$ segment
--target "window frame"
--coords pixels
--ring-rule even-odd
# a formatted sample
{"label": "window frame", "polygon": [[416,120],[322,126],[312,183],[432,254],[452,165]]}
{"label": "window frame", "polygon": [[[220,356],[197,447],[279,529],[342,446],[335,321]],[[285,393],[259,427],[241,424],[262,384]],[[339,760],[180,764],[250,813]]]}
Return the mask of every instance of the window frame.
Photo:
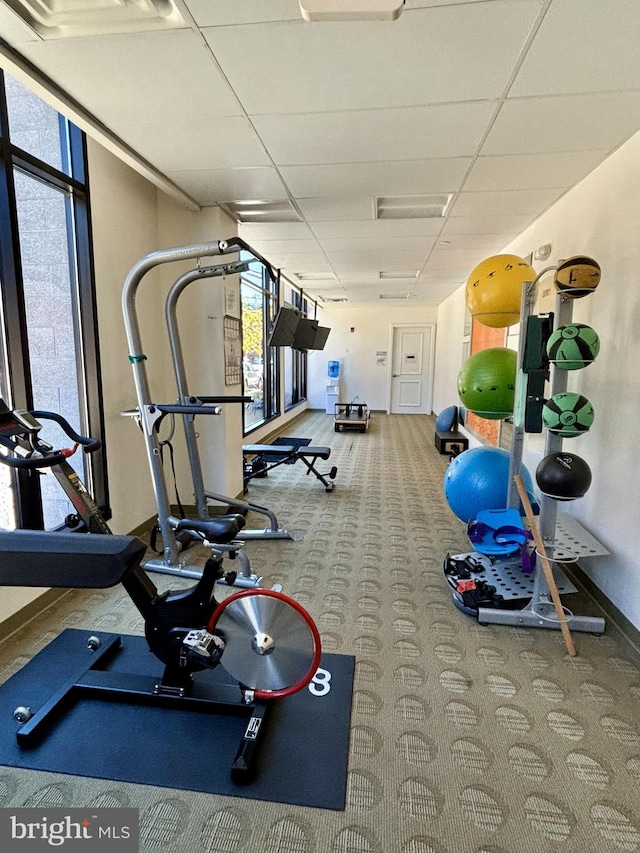
{"label": "window frame", "polygon": [[[15,169],[62,192],[65,197],[70,276],[73,288],[74,320],[81,426],[84,433],[100,440],[101,448],[84,459],[89,476],[87,486],[106,518],[110,517],[106,454],[104,446],[104,422],[93,252],[86,135],[58,112],[62,153],[62,166],[68,170],[68,174],[29,153],[11,141],[4,69],[0,69],[0,279],[2,336],[7,375],[0,391],[8,404],[17,408],[34,409],[33,392],[29,358],[25,301],[14,173]],[[17,477],[16,521],[19,527],[42,528],[42,512],[39,479],[22,472]]]}
{"label": "window frame", "polygon": [[[243,407],[243,436],[249,435],[256,430],[279,417],[281,413],[280,386],[280,367],[276,349],[267,345],[268,333],[276,314],[279,303],[279,282],[272,278],[267,268],[258,260],[247,252],[240,252],[240,259],[249,262],[249,271],[240,273],[240,288],[241,318],[243,305],[242,294],[243,283],[251,287],[262,294],[262,323],[263,405],[263,418],[247,424],[246,411]],[[243,369],[243,389],[245,379],[244,370],[245,358],[244,343],[245,337],[243,329],[242,339],[243,343],[242,361]],[[259,264],[260,283],[256,281],[258,271],[254,267]]]}

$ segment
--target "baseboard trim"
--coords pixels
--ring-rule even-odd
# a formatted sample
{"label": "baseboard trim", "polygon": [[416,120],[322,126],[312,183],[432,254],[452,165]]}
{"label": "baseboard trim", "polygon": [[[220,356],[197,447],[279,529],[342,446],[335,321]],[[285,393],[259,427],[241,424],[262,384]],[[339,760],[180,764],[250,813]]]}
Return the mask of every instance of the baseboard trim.
{"label": "baseboard trim", "polygon": [[65,588],[52,588],[47,590],[13,614],[0,622],[0,642],[3,642],[18,631],[22,629],[29,623],[67,594],[69,590]]}
{"label": "baseboard trim", "polygon": [[640,631],[606,596],[600,589],[576,563],[562,568],[573,582],[583,590],[602,612],[606,620],[610,621],[636,651],[640,654]]}

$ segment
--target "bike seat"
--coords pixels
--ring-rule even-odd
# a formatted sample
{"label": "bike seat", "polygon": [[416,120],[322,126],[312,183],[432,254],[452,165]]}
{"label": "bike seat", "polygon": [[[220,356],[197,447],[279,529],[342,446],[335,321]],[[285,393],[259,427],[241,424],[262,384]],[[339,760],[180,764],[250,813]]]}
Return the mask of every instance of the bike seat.
{"label": "bike seat", "polygon": [[208,542],[224,544],[234,540],[246,523],[245,518],[239,514],[227,514],[207,519],[197,519],[189,518],[181,519],[176,526],[176,531],[187,531],[202,535]]}

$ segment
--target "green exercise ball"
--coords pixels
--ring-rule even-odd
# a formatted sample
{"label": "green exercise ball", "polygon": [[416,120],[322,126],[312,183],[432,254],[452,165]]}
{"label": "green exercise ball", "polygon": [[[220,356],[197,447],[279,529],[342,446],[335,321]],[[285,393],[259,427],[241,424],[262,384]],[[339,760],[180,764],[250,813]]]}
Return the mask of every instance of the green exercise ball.
{"label": "green exercise ball", "polygon": [[513,414],[517,365],[517,353],[513,350],[502,347],[495,347],[482,350],[469,357],[463,364],[458,376],[458,393],[461,401],[467,409],[480,417],[493,420],[503,419]]}

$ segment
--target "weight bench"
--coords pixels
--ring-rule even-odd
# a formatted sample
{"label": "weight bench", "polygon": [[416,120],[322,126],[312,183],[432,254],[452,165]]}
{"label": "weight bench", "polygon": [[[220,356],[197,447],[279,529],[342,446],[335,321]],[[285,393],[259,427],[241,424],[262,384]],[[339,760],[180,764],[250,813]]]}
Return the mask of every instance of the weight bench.
{"label": "weight bench", "polygon": [[311,473],[323,484],[327,492],[331,492],[334,486],[333,481],[337,474],[337,467],[333,466],[328,473],[322,473],[316,469],[317,460],[328,460],[332,452],[328,446],[311,446],[311,439],[305,438],[277,438],[272,445],[243,445],[244,473],[244,492],[248,491],[248,484],[251,479],[266,477],[269,471],[283,464],[294,464],[299,461],[308,468],[307,475]]}

